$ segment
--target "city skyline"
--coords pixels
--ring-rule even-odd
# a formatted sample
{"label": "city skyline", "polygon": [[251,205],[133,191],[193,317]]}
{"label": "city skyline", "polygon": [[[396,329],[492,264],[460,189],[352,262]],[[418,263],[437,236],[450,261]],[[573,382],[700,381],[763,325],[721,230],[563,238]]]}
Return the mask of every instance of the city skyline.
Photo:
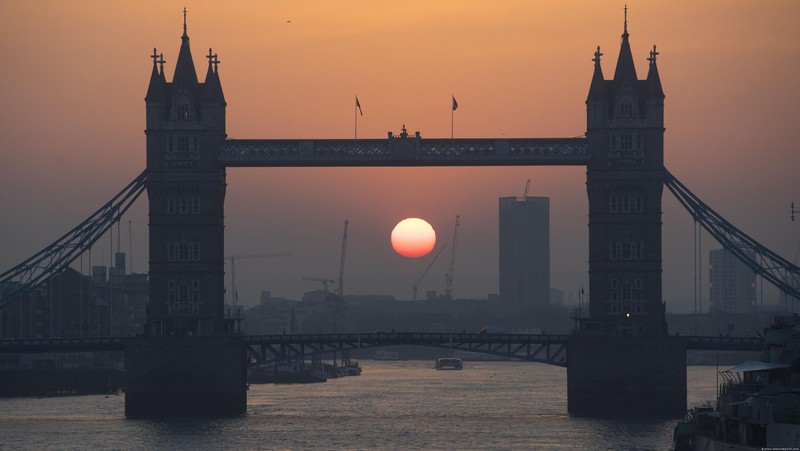
{"label": "city skyline", "polygon": [[[455,137],[571,137],[585,132],[585,100],[591,78],[591,55],[600,44],[606,75],[614,69],[622,25],[621,7],[569,3],[554,8],[512,4],[533,14],[515,14],[510,5],[465,12],[453,2],[413,3],[402,13],[367,4],[341,10],[325,3],[271,5],[275,9],[230,8],[199,2],[189,5],[189,34],[198,74],[204,73],[204,51],[211,46],[221,59],[220,77],[228,104],[229,138],[351,138],[353,94],[357,92],[365,115],[359,119],[359,137],[376,138],[406,126],[428,138],[448,136],[452,94],[460,100],[455,117]],[[388,241],[392,226],[404,217],[418,216],[432,223],[442,242],[448,241],[454,216],[462,215],[454,296],[479,298],[497,292],[497,198],[521,193],[526,179],[533,179],[532,195],[552,197],[552,286],[571,293],[587,283],[588,235],[584,169],[538,167],[532,168],[229,169],[226,215],[226,255],[248,252],[292,252],[294,256],[237,266],[237,286],[242,302],[255,304],[262,289],[287,298],[318,288],[301,277],[332,277],[338,270],[341,224],[346,218],[351,224],[346,274],[348,292],[410,298],[413,280],[429,261],[405,259],[394,254]],[[177,7],[127,5],[109,13],[84,2],[71,9],[54,2],[51,8],[4,4],[4,54],[21,64],[7,68],[3,92],[7,99],[1,129],[7,137],[1,204],[4,211],[0,272],[12,267],[84,219],[144,168],[144,97],[151,64],[147,58],[154,44],[165,56],[167,78],[171,79],[179,43],[181,16]],[[797,242],[799,225],[789,222],[789,204],[800,196],[796,173],[800,158],[793,148],[791,123],[798,118],[798,34],[789,20],[799,7],[789,2],[745,3],[714,11],[713,4],[680,3],[675,10],[659,3],[629,6],[629,32],[640,79],[652,44],[659,45],[659,66],[666,96],[666,166],[718,212],[759,241],[791,260]],[[664,295],[668,310],[691,310],[692,221],[666,192],[664,196]],[[133,271],[146,272],[146,201],[142,199],[122,223],[122,250],[127,252],[127,219],[134,224]],[[444,262],[438,263],[419,290],[444,290]],[[97,244],[93,265],[112,261],[107,238]],[[479,23],[499,32],[491,40],[465,33]],[[88,65],[76,62],[71,48],[93,55]],[[670,27],[670,19],[681,21],[682,27]],[[715,246],[706,235],[703,249]]]}

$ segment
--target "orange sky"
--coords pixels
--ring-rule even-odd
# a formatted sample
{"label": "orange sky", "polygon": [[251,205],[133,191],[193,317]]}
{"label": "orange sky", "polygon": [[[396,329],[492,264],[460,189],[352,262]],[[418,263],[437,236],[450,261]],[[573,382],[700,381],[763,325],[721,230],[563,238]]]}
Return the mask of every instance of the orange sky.
{"label": "orange sky", "polygon": [[[205,54],[210,46],[219,54],[221,79],[228,103],[228,133],[231,138],[348,138],[353,134],[353,95],[357,92],[365,115],[359,119],[359,137],[382,137],[404,125],[426,137],[449,137],[451,93],[459,100],[454,132],[461,137],[572,137],[585,132],[585,106],[595,46],[601,45],[605,76],[613,74],[622,28],[622,2],[443,1],[411,0],[402,2],[281,0],[241,2],[187,1],[189,33],[198,73],[205,74]],[[183,3],[156,1],[120,2],[0,1],[0,131],[3,137],[0,203],[0,272],[12,267],[86,218],[144,169],[144,100],[154,46],[164,53],[170,80],[180,42]],[[336,278],[344,219],[351,220],[345,285],[350,293],[384,293],[410,299],[412,285],[429,261],[399,258],[390,248],[389,233],[398,220],[415,215],[431,222],[441,242],[450,241],[456,213],[462,216],[453,292],[458,297],[482,297],[497,290],[497,197],[522,194],[527,179],[532,179],[532,195],[551,196],[552,286],[571,293],[587,281],[587,215],[584,168],[542,168],[229,169],[226,211],[226,253],[293,252],[295,257],[244,262],[236,268],[241,301],[252,305],[263,288],[294,299],[316,286],[301,277]],[[644,78],[647,53],[655,42],[660,52],[658,63],[666,97],[666,167],[728,220],[782,255],[793,260],[800,238],[800,221],[789,222],[789,202],[800,204],[800,152],[794,134],[800,115],[800,3],[793,1],[629,1],[629,32],[639,76]],[[665,299],[672,310],[693,308],[692,222],[666,191],[664,197]],[[123,251],[128,251],[127,219],[134,223],[133,267],[146,271],[146,199],[141,198],[124,223]],[[443,290],[446,259],[440,258],[419,290]],[[95,247],[94,263],[109,262],[108,238]]]}

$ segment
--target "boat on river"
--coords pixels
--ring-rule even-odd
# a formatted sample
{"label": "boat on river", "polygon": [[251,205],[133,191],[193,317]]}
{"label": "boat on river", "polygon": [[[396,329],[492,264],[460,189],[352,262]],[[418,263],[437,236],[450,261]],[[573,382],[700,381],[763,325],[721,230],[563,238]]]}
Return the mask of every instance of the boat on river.
{"label": "boat on river", "polygon": [[697,407],[690,410],[686,419],[676,426],[673,436],[673,450],[678,451],[706,451],[727,450],[736,451],[774,449],[797,449],[800,444],[800,316],[795,314],[787,317],[778,317],[770,327],[764,330],[765,347],[760,361],[749,361],[719,373],[723,380],[719,385],[716,406]]}
{"label": "boat on river", "polygon": [[463,369],[463,363],[461,358],[453,357],[443,357],[437,359],[434,366],[437,370],[459,370]]}

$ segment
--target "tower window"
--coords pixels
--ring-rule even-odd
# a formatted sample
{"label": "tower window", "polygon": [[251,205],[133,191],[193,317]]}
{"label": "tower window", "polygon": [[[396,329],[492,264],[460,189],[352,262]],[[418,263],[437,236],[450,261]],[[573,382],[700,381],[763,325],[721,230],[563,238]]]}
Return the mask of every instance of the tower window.
{"label": "tower window", "polygon": [[193,309],[196,313],[197,309],[197,305],[199,304],[199,300],[200,284],[199,280],[192,280],[191,291],[191,295],[190,300],[193,305]]}
{"label": "tower window", "polygon": [[167,151],[165,155],[167,162],[167,167],[182,168],[190,168],[198,166],[201,159],[199,150],[200,148],[200,142],[199,137],[195,136],[179,135],[172,135],[168,137],[167,146]]}
{"label": "tower window", "polygon": [[616,260],[625,261],[638,261],[643,260],[643,243],[640,241],[625,241],[613,241],[609,243],[609,260],[616,261]]}
{"label": "tower window", "polygon": [[176,118],[179,120],[189,120],[190,116],[189,105],[187,104],[178,104],[176,108]]}
{"label": "tower window", "polygon": [[189,137],[187,136],[177,136],[177,151],[180,152],[188,152],[189,150]]}
{"label": "tower window", "polygon": [[168,294],[167,298],[169,303],[174,303],[176,299],[176,285],[175,280],[168,280]]}
{"label": "tower window", "polygon": [[193,242],[191,243],[167,243],[167,261],[174,262],[181,262],[200,261],[200,243]]}
{"label": "tower window", "polygon": [[612,193],[609,197],[609,213],[630,213],[632,212],[639,213],[643,212],[643,196],[640,194],[616,193]]}
{"label": "tower window", "polygon": [[628,277],[621,279],[614,278],[610,279],[611,285],[607,302],[607,313],[633,313],[640,314],[644,313],[643,304],[644,304],[643,287],[642,279],[634,279],[632,283]]}
{"label": "tower window", "polygon": [[643,165],[642,138],[641,134],[627,133],[611,134],[611,148],[609,153],[610,165],[620,167],[639,167]]}
{"label": "tower window", "polygon": [[199,196],[177,196],[175,197],[171,197],[167,199],[167,214],[172,215],[184,215],[188,214],[197,215],[201,213],[201,202]]}
{"label": "tower window", "polygon": [[633,111],[632,104],[627,102],[620,104],[620,116],[624,118],[629,118],[633,116]]}
{"label": "tower window", "polygon": [[622,134],[620,137],[620,150],[632,150],[633,146],[633,135],[629,134]]}
{"label": "tower window", "polygon": [[643,210],[643,197],[640,195],[636,195],[634,196],[633,197],[633,203],[634,211],[637,212],[642,212]]}
{"label": "tower window", "polygon": [[199,310],[199,300],[200,284],[199,280],[192,280],[190,283],[185,280],[168,280],[167,312],[171,314],[196,314]]}

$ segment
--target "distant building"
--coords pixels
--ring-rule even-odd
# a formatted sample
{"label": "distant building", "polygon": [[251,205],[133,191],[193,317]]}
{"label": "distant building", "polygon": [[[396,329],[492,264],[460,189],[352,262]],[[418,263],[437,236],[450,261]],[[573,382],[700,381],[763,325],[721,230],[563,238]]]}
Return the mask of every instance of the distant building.
{"label": "distant building", "polygon": [[131,336],[143,333],[148,299],[148,274],[126,274],[124,264],[125,253],[118,253],[115,267],[93,266],[91,277],[70,268],[52,276],[30,292],[9,299],[0,311],[0,338],[88,337],[109,336]]}
{"label": "distant building", "polygon": [[527,196],[523,198],[511,197],[499,198],[499,293],[501,301],[514,313],[528,315],[536,308],[549,305],[550,279],[549,198]]}
{"label": "distant building", "polygon": [[710,273],[710,311],[715,312],[738,313],[752,312],[756,301],[755,272],[732,253],[723,249],[709,251]]}

